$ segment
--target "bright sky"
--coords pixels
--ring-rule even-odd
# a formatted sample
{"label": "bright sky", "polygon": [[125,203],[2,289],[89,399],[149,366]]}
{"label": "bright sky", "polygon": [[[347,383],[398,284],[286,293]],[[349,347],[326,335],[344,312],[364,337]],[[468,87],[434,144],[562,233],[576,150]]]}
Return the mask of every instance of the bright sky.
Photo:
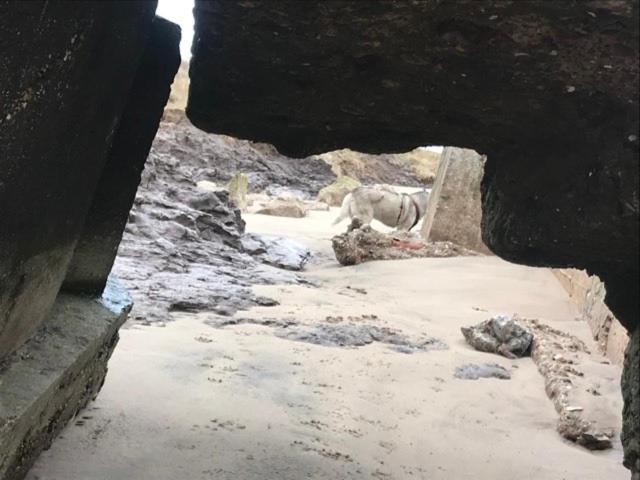
{"label": "bright sky", "polygon": [[159,0],[157,9],[156,11],[157,15],[161,16],[179,25],[182,30],[182,37],[180,47],[181,55],[183,61],[188,61],[191,56],[190,50],[194,32],[193,30],[194,26],[193,12],[192,11],[194,4],[193,0]]}
{"label": "bright sky", "polygon": [[[193,8],[194,4],[193,0],[159,0],[156,13],[161,16],[181,26],[182,32],[182,37],[180,47],[181,55],[183,61],[188,61],[191,56],[190,50],[194,32]],[[440,153],[443,147],[439,146],[429,146],[428,149]]]}

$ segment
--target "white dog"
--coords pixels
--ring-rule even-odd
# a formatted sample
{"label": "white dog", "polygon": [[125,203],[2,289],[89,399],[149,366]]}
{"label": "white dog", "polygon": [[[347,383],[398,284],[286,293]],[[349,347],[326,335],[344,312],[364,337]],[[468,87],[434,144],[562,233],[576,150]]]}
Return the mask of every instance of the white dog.
{"label": "white dog", "polygon": [[375,219],[390,227],[403,231],[410,231],[426,213],[428,197],[429,193],[425,190],[409,194],[399,194],[388,188],[382,187],[359,187],[350,192],[343,200],[340,213],[333,223],[335,225],[347,218],[356,219],[358,224],[368,224]]}

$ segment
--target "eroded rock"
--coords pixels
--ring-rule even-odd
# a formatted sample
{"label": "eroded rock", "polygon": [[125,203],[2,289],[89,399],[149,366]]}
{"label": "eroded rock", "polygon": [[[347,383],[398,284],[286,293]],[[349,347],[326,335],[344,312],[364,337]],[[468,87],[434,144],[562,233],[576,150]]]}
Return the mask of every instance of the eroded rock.
{"label": "eroded rock", "polygon": [[343,265],[354,265],[368,261],[431,257],[473,256],[478,254],[449,242],[438,242],[426,243],[417,235],[409,233],[399,232],[392,234],[386,234],[376,231],[368,225],[360,226],[356,225],[345,233],[332,237],[332,245],[337,261]]}
{"label": "eroded rock", "polygon": [[504,356],[508,358],[515,358],[525,356],[530,353],[530,348],[533,337],[532,332],[517,320],[503,315],[499,315],[477,325],[468,327],[462,327],[461,330],[467,342],[477,350],[490,353],[496,353]]}

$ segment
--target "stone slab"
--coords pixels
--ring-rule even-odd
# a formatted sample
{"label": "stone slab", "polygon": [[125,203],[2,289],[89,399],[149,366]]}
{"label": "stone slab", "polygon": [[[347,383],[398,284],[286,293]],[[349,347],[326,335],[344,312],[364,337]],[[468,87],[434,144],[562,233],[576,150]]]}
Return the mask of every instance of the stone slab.
{"label": "stone slab", "polygon": [[48,447],[57,435],[70,420],[96,396],[102,385],[107,371],[107,362],[118,340],[118,329],[126,319],[131,303],[125,289],[114,280],[110,280],[101,298],[63,294],[59,295],[47,319],[33,337],[4,362],[0,371],[0,479],[5,480],[19,480],[23,478],[39,454]]}
{"label": "stone slab", "polygon": [[480,185],[482,181],[485,157],[472,150],[452,147],[446,147],[443,152],[429,200],[421,232],[423,237],[428,241],[449,241],[469,249],[485,253],[491,253],[482,241],[481,226],[482,211]]}

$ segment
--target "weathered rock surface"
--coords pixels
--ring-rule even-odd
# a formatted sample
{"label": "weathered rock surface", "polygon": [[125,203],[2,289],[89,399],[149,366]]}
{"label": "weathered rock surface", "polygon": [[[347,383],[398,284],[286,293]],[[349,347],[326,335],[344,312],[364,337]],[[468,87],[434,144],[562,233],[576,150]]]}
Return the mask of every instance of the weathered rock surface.
{"label": "weathered rock surface", "polygon": [[485,253],[490,253],[481,238],[481,219],[482,215],[480,186],[483,174],[485,158],[472,150],[453,147],[445,147],[442,154],[434,184],[430,194],[427,209],[422,226],[421,234],[428,241],[449,241],[473,250]]}
{"label": "weathered rock surface", "polygon": [[180,143],[183,139],[168,127],[160,129],[152,147],[116,260],[113,271],[128,287],[134,300],[131,320],[145,323],[170,320],[172,311],[210,311],[225,315],[256,305],[274,305],[274,300],[258,296],[251,290],[251,285],[258,283],[297,283],[306,281],[291,271],[304,266],[306,250],[282,243],[253,236],[251,242],[243,242],[244,224],[239,210],[231,206],[227,191],[199,187],[208,177],[212,159],[201,155],[186,155]]}
{"label": "weathered rock surface", "polygon": [[356,228],[351,228],[345,233],[332,237],[332,245],[337,261],[343,265],[354,265],[368,261],[380,260],[403,259],[421,257],[444,257],[477,255],[477,253],[458,246],[450,242],[438,242],[426,243],[417,235],[402,233],[386,234],[377,231],[367,225]]}
{"label": "weathered rock surface", "polygon": [[495,353],[502,355],[508,358],[515,358],[529,355],[533,336],[532,332],[516,319],[501,315],[499,315],[476,325],[468,327],[462,327],[461,331],[467,342],[477,350],[484,352]]}
{"label": "weathered rock surface", "polygon": [[46,317],[59,290],[90,205],[114,130],[122,112],[146,42],[155,10],[155,2],[33,2],[0,2],[0,77],[2,84],[0,91],[0,357],[6,356],[28,339]]}
{"label": "weathered rock surface", "polygon": [[[534,335],[531,350],[531,356],[539,371],[544,378],[546,393],[553,403],[559,417],[557,430],[563,437],[591,450],[598,450],[611,448],[616,429],[615,420],[610,412],[610,405],[598,396],[593,397],[591,393],[594,389],[593,379],[586,378],[581,369],[587,363],[598,363],[603,370],[607,368],[598,361],[590,358],[590,353],[582,341],[569,334],[552,328],[536,320],[523,320]],[[589,395],[589,410],[584,407],[585,402],[580,402],[585,395]],[[599,382],[604,382],[606,378],[606,373],[599,378]]]}
{"label": "weathered rock surface", "polygon": [[[332,182],[336,177],[328,164],[315,158],[295,159],[282,155],[271,145],[251,142],[221,135],[208,134],[194,127],[182,112],[176,111],[167,122],[160,123],[160,134],[153,145],[158,154],[174,157],[178,165],[184,162],[191,165],[193,157],[198,159],[198,172],[192,172],[198,181],[204,180],[226,186],[236,172],[242,172],[248,177],[248,192],[262,192],[269,190],[273,193],[279,189],[300,191],[307,198],[314,198],[320,189]],[[177,173],[182,174],[179,168]]]}
{"label": "weathered rock surface", "polygon": [[436,338],[423,335],[415,336],[409,335],[397,329],[385,326],[376,315],[363,314],[358,316],[330,316],[321,321],[312,324],[300,323],[294,319],[274,319],[261,317],[257,318],[225,318],[211,319],[206,322],[217,329],[232,325],[245,324],[252,324],[273,327],[275,335],[281,338],[329,347],[357,348],[377,342],[385,344],[391,349],[400,353],[409,354],[434,350],[443,350],[449,347],[443,342]]}
{"label": "weathered rock surface", "polygon": [[454,376],[455,378],[472,380],[476,380],[480,378],[488,378],[511,379],[511,372],[499,364],[491,363],[485,363],[483,364],[467,364],[460,366],[455,369]]}
{"label": "weathered rock surface", "polygon": [[90,401],[94,399],[102,386],[107,370],[107,362],[118,340],[118,329],[125,320],[131,305],[130,300],[122,287],[111,279],[101,299],[65,294],[58,295],[51,312],[41,327],[31,339],[7,359],[0,372],[0,477],[4,480],[19,480],[23,478],[40,453],[48,447],[70,419]]}
{"label": "weathered rock surface", "polygon": [[354,178],[347,176],[340,176],[332,183],[321,189],[318,195],[317,200],[332,206],[340,206],[345,197],[353,190],[361,185],[360,181]]}
{"label": "weathered rock surface", "polygon": [[357,179],[364,184],[383,184],[421,187],[434,181],[439,161],[441,155],[423,147],[419,147],[409,152],[398,154],[385,154],[375,155],[358,152],[347,149],[324,153],[315,157],[330,164],[334,173],[339,177],[346,176]]}
{"label": "weathered rock surface", "polygon": [[274,199],[265,204],[263,207],[256,211],[256,213],[265,215],[286,217],[299,218],[305,217],[307,213],[307,206],[302,201],[293,199],[284,200],[282,199]]}
{"label": "weathered rock surface", "polygon": [[311,257],[311,252],[303,245],[293,240],[283,237],[268,235],[244,234],[241,240],[243,250],[264,263],[280,268],[288,270],[298,271],[302,270]]}
{"label": "weathered rock surface", "polygon": [[171,83],[180,63],[179,45],[180,41],[180,26],[155,16],[148,40],[122,115],[112,141],[98,185],[80,237],[76,245],[63,285],[63,290],[71,292],[100,294],[104,288],[115,259],[119,245],[140,180],[141,173],[159,124],[169,93]]}

